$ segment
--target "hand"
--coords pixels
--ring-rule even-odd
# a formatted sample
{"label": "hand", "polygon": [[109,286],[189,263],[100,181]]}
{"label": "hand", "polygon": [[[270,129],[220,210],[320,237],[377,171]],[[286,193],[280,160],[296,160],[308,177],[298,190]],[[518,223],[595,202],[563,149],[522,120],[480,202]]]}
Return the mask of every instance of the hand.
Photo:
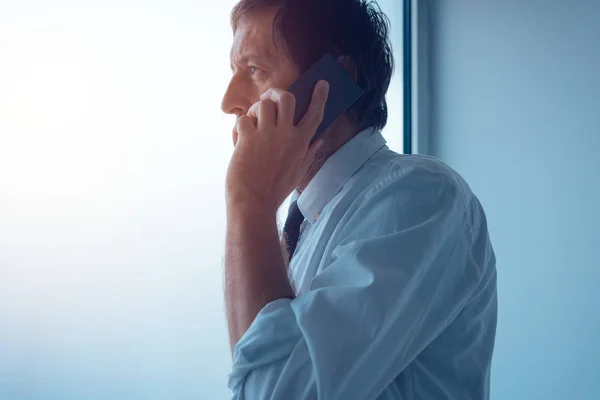
{"label": "hand", "polygon": [[226,197],[228,205],[248,204],[275,212],[304,176],[314,159],[317,150],[323,142],[320,138],[309,146],[310,142],[322,120],[326,101],[328,96],[328,83],[321,80],[315,87],[308,110],[301,121],[297,125],[293,125],[296,101],[295,96],[286,90],[273,88],[261,95],[260,100],[251,107],[246,115],[239,118],[236,123],[237,141],[234,132],[234,142],[235,148],[228,168],[226,180]]}

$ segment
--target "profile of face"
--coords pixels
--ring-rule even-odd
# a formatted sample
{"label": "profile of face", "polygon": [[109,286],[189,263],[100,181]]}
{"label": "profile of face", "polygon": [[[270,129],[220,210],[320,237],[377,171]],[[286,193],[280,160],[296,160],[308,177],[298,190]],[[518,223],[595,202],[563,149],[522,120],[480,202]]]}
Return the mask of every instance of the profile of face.
{"label": "profile of face", "polygon": [[[270,88],[288,88],[300,75],[300,70],[285,52],[282,45],[276,45],[273,40],[272,26],[277,9],[261,11],[255,11],[241,18],[236,29],[230,55],[231,68],[233,75],[223,98],[221,107],[223,112],[239,117],[246,114],[252,105],[260,100],[260,96]],[[237,139],[234,132],[234,145]]]}
{"label": "profile of face", "polygon": [[[278,10],[274,8],[265,10],[255,11],[246,14],[238,21],[230,54],[231,69],[233,74],[222,101],[221,107],[223,112],[240,117],[247,114],[252,105],[259,101],[262,94],[271,88],[286,89],[298,79],[302,72],[299,67],[287,53],[282,37],[273,37],[273,22]],[[305,188],[329,157],[356,133],[356,127],[343,114],[322,133],[323,144],[317,152],[313,162],[297,187],[301,191]],[[237,133],[232,130],[233,144],[237,143]]]}

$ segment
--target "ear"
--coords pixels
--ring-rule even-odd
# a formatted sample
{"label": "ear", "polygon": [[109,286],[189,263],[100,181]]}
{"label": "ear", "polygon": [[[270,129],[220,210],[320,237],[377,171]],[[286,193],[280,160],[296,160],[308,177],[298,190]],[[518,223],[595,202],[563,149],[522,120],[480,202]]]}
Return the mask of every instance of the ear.
{"label": "ear", "polygon": [[345,69],[354,80],[356,83],[357,81],[358,77],[356,65],[354,61],[348,56],[340,55],[342,56],[337,56],[337,60]]}

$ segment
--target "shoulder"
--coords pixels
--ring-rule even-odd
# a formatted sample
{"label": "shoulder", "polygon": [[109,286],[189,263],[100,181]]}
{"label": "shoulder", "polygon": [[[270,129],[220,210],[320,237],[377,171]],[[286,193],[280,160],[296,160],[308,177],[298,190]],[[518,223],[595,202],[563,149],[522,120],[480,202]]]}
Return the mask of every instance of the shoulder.
{"label": "shoulder", "polygon": [[[387,202],[392,208],[397,209],[399,204],[424,206],[430,204],[438,206],[446,205],[456,207],[468,208],[468,204],[472,201],[473,193],[464,179],[453,169],[442,161],[432,156],[418,155],[402,155],[389,150],[383,152],[366,167],[363,175],[356,178],[364,182],[360,194],[356,193],[356,200],[360,203]],[[389,204],[391,200],[398,202]]]}

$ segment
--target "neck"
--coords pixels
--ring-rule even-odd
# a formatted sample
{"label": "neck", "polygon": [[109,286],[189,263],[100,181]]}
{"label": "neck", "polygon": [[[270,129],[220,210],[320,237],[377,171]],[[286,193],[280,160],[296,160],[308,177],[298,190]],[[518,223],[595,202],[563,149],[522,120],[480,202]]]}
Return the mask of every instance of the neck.
{"label": "neck", "polygon": [[297,187],[298,191],[302,193],[330,156],[334,154],[338,150],[358,133],[358,127],[347,118],[348,117],[343,116],[333,123],[328,129],[324,131],[322,136],[325,141],[317,153],[313,162]]}

